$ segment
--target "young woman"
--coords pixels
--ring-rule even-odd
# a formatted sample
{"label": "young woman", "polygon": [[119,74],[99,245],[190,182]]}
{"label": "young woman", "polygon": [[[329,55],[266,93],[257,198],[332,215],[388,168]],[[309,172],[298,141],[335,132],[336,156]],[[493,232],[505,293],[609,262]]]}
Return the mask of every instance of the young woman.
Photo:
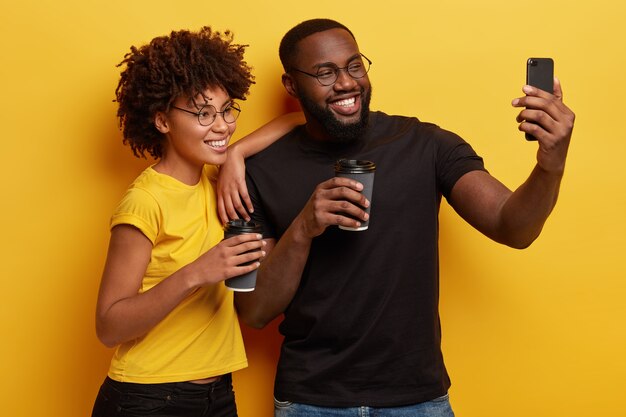
{"label": "young woman", "polygon": [[[228,144],[235,129],[240,108],[235,99],[244,100],[254,79],[243,57],[245,46],[232,43],[233,37],[229,31],[221,33],[204,26],[198,33],[184,30],[153,39],[148,45],[132,48],[120,65],[124,67],[116,92],[119,117],[124,139],[136,156],[150,155],[158,161],[142,172],[128,189],[111,218],[111,237],[97,302],[96,325],[98,337],[107,346],[116,348],[108,373],[94,405],[92,417],[151,415],[168,416],[237,416],[230,374],[248,365],[231,293],[221,281],[258,268],[264,243],[260,235],[246,234],[223,240],[223,231],[218,217],[214,181],[217,175],[217,166],[225,163]],[[287,132],[295,124],[290,117],[272,122],[253,134],[263,144]]]}

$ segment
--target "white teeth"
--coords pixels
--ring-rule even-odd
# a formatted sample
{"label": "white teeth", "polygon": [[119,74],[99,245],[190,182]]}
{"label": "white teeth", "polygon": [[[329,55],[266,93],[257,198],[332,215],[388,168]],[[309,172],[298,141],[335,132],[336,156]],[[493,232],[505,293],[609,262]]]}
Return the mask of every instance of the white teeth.
{"label": "white teeth", "polygon": [[221,140],[219,141],[205,141],[206,144],[213,147],[222,147],[226,145],[226,140]]}
{"label": "white teeth", "polygon": [[352,98],[341,100],[334,103],[336,105],[342,106],[346,107],[354,105],[355,102],[355,98],[353,96]]}

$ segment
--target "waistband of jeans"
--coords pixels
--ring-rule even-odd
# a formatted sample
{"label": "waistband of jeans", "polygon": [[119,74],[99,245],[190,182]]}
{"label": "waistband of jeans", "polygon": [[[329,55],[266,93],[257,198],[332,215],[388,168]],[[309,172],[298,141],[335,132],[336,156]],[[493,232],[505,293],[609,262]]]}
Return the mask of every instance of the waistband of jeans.
{"label": "waistband of jeans", "polygon": [[124,388],[135,387],[143,387],[152,386],[166,388],[183,388],[189,391],[211,391],[217,386],[223,384],[230,385],[232,382],[232,375],[230,373],[218,376],[216,381],[204,384],[193,383],[188,381],[157,383],[151,383],[143,384],[145,383],[123,382],[117,381],[107,376],[104,383],[112,386],[124,392]]}

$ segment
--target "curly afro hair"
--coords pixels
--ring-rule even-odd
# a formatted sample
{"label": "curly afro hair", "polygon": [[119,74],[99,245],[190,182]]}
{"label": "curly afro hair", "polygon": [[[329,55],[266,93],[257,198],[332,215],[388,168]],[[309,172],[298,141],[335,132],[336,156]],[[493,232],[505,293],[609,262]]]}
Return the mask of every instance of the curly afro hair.
{"label": "curly afro hair", "polygon": [[244,50],[248,45],[233,44],[233,34],[228,30],[221,34],[207,26],[196,32],[186,30],[172,31],[169,36],[156,37],[149,44],[139,47],[132,46],[118,67],[124,66],[115,94],[119,106],[117,113],[124,139],[123,144],[129,144],[135,156],[145,158],[146,151],[155,159],[163,157],[163,136],[154,126],[154,117],[158,111],[167,112],[174,100],[180,96],[196,97],[208,88],[222,87],[232,99],[244,100],[254,79],[250,66],[243,60]]}

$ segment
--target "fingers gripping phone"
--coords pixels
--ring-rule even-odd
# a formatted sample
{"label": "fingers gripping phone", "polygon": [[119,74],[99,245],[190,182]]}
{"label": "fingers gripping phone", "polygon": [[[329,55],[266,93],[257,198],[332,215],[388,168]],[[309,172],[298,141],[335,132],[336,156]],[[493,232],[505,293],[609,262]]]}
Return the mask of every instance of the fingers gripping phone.
{"label": "fingers gripping phone", "polygon": [[[550,93],[553,94],[554,66],[553,58],[530,58],[527,60],[526,79],[526,84],[533,86]],[[526,132],[525,136],[527,140],[536,140],[536,138]]]}

